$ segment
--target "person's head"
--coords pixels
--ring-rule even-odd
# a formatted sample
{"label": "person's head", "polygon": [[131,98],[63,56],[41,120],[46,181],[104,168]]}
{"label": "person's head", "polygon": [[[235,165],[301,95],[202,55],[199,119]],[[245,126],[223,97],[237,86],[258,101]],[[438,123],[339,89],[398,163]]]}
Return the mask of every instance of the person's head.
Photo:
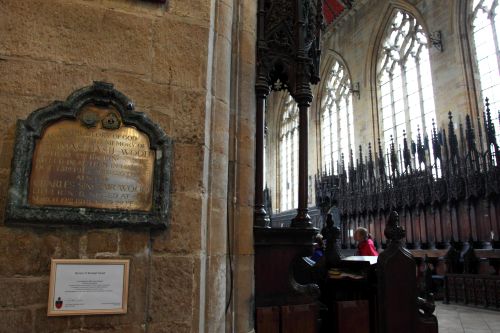
{"label": "person's head", "polygon": [[361,227],[357,229],[356,229],[354,233],[354,240],[360,242],[364,240],[368,239],[368,230],[365,228]]}
{"label": "person's head", "polygon": [[317,234],[315,237],[316,248],[322,248],[324,247],[323,236],[321,234]]}

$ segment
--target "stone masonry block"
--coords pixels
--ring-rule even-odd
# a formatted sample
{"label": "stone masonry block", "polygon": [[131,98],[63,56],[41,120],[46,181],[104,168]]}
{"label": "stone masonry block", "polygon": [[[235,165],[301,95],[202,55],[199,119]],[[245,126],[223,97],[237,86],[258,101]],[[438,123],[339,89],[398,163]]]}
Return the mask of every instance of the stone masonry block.
{"label": "stone masonry block", "polygon": [[206,80],[208,49],[208,28],[197,25],[179,21],[165,17],[156,21],[154,25],[153,54],[153,81],[161,83],[165,83],[183,87],[194,88],[202,88],[206,86]]}
{"label": "stone masonry block", "polygon": [[186,323],[177,322],[173,321],[175,322],[158,322],[152,323],[149,327],[150,331],[148,332],[153,333],[189,333],[193,332],[190,325]]}
{"label": "stone masonry block", "polygon": [[252,311],[248,311],[249,308],[253,309],[254,305],[254,292],[253,288],[254,282],[254,275],[253,271],[254,265],[254,255],[240,255],[236,257],[236,260],[234,276],[234,283],[239,287],[235,289],[234,299],[236,310],[236,332],[249,332],[254,326],[254,319]]}
{"label": "stone masonry block", "polygon": [[228,182],[228,158],[226,154],[216,153],[218,152],[212,152],[211,160],[212,166],[211,165],[212,174],[212,178],[211,189],[210,193],[213,198],[223,199],[225,201],[227,200]]}
{"label": "stone masonry block", "polygon": [[6,256],[0,256],[0,276],[5,277],[16,275],[23,275],[34,274],[41,271],[41,267],[40,261],[41,257],[39,249],[41,245],[40,239],[31,232],[25,232],[25,230],[15,230],[5,227],[0,227],[0,252],[10,254]]}
{"label": "stone masonry block", "polygon": [[151,307],[150,314],[153,322],[167,321],[170,322],[181,322],[183,323],[191,321],[193,302],[193,281],[200,278],[194,275],[195,270],[193,257],[184,256],[153,256],[153,262],[152,281],[151,290],[152,290],[150,303]]}
{"label": "stone masonry block", "polygon": [[[136,111],[141,112],[154,109],[162,109],[166,113],[170,115],[174,115],[173,98],[174,98],[170,87],[166,85],[152,82],[150,79],[143,76],[138,76],[128,73],[113,71],[107,71],[101,74],[97,73],[97,77],[103,80],[114,84],[116,88],[122,92],[134,102]],[[167,135],[171,135],[168,131]]]}
{"label": "stone masonry block", "polygon": [[210,21],[210,14],[211,8],[210,1],[202,0],[169,0],[168,11],[170,14],[184,18],[191,19],[194,23],[195,21],[205,26],[208,26]]}
{"label": "stone masonry block", "polygon": [[44,307],[36,309],[34,312],[34,327],[36,333],[63,333],[68,332],[69,326],[69,317],[47,317],[47,306],[45,305]]}
{"label": "stone masonry block", "polygon": [[211,282],[208,287],[207,294],[208,302],[210,305],[208,309],[206,324],[206,331],[211,332],[225,332],[225,309],[226,297],[225,293],[227,281],[226,280],[226,255],[216,256],[209,256],[209,278]]}
{"label": "stone masonry block", "polygon": [[173,194],[172,200],[171,215],[171,223],[168,229],[164,231],[153,231],[153,251],[158,252],[180,253],[185,254],[198,252],[201,248],[201,236],[202,210],[203,200],[202,196],[198,194],[182,193]]}
{"label": "stone masonry block", "polygon": [[[42,98],[56,100],[62,100],[74,90],[84,86],[89,85],[92,81],[92,70],[87,67],[83,67],[51,62],[51,61],[15,58],[7,57],[4,61],[0,61],[0,72],[3,78],[0,82],[0,93],[8,95],[35,96]],[[47,105],[37,105],[33,110],[18,110],[22,112],[28,113]]]}
{"label": "stone masonry block", "polygon": [[32,326],[33,318],[32,320],[31,310],[8,310],[0,309],[0,332],[11,333],[9,332],[24,333],[32,333]]}
{"label": "stone masonry block", "polygon": [[240,205],[237,210],[237,214],[235,220],[237,221],[237,225],[235,227],[235,233],[237,236],[237,240],[234,241],[237,254],[249,255],[254,253],[253,240],[253,207]]}
{"label": "stone masonry block", "polygon": [[214,106],[215,108],[212,113],[212,129],[211,133],[212,137],[211,141],[211,149],[216,152],[224,154],[228,154],[229,138],[229,122],[230,114],[229,105],[219,100],[216,100]]}
{"label": "stone masonry block", "polygon": [[156,107],[151,110],[148,114],[152,120],[156,123],[165,131],[167,135],[171,136],[171,133],[173,133],[173,116],[169,114],[162,109],[156,108]]}
{"label": "stone masonry block", "polygon": [[219,1],[216,6],[216,18],[217,22],[216,26],[215,31],[218,35],[224,37],[229,41],[231,40],[233,17],[233,5],[232,1],[227,2]]}
{"label": "stone masonry block", "polygon": [[209,226],[208,248],[210,255],[216,255],[223,254],[227,253],[227,199],[222,199],[212,198],[210,201],[210,219]]}
{"label": "stone masonry block", "polygon": [[96,7],[100,7],[123,12],[139,15],[162,16],[165,12],[168,6],[168,2],[164,4],[152,1],[123,0],[115,1],[117,0],[85,0],[88,4]]}
{"label": "stone masonry block", "polygon": [[254,202],[254,196],[253,198],[255,184],[254,183],[254,174],[255,172],[253,167],[241,165],[239,167],[239,176],[237,181],[238,183],[237,187],[238,189],[237,199],[240,204],[243,205],[253,206]]}
{"label": "stone masonry block", "polygon": [[58,1],[45,1],[41,0],[25,2],[12,0],[7,0],[8,4],[3,3],[0,21],[0,30],[5,32],[0,37],[0,53],[8,55],[33,57],[81,65],[86,64],[101,68],[114,69],[142,74],[150,73],[150,62],[152,51],[150,40],[144,36],[151,36],[151,18],[95,7],[91,7],[81,3]]}
{"label": "stone masonry block", "polygon": [[4,307],[7,308],[13,308],[23,306],[42,304],[46,304],[48,297],[48,285],[49,283],[47,278],[0,278],[0,283],[2,292],[2,296],[0,299],[0,308]]}
{"label": "stone masonry block", "polygon": [[240,24],[241,30],[246,31],[255,32],[256,28],[257,20],[256,21],[257,15],[257,3],[253,1],[244,1],[239,3],[240,7],[240,12],[245,13],[247,14],[245,16],[244,14],[241,18]]}
{"label": "stone masonry block", "polygon": [[144,255],[147,250],[149,246],[150,234],[148,230],[144,230],[130,231],[125,229],[121,231],[120,236],[119,248],[120,254],[127,254],[131,255],[135,254],[140,255]]}
{"label": "stone masonry block", "polygon": [[84,328],[79,328],[66,331],[64,333],[83,333],[81,332],[90,333],[107,333],[111,332],[130,333],[146,333],[146,326],[143,324],[127,324],[125,325],[119,325],[111,327],[105,326],[98,328],[92,328],[88,329]]}
{"label": "stone masonry block", "polygon": [[215,78],[214,90],[214,94],[217,99],[222,101],[226,104],[230,104],[231,76],[231,45],[230,41],[223,37],[217,34],[217,41],[214,60],[215,64],[214,78]]}
{"label": "stone masonry block", "polygon": [[196,144],[189,144],[179,143],[174,145],[174,160],[173,167],[172,188],[174,192],[184,192],[188,191],[197,192],[201,192],[205,191],[203,182],[204,150],[207,148]]}
{"label": "stone masonry block", "polygon": [[5,227],[0,227],[0,252],[8,254],[4,256],[0,256],[0,276],[7,277],[15,275],[48,275],[50,268],[50,262],[51,258],[74,258],[78,256],[78,236],[72,233],[67,234],[56,232],[52,234],[39,231],[35,232],[28,228],[17,229]]}
{"label": "stone masonry block", "polygon": [[93,256],[97,253],[102,252],[108,252],[115,253],[118,249],[118,236],[117,231],[113,230],[108,230],[104,231],[98,230],[100,231],[92,231],[87,234],[87,255]]}
{"label": "stone masonry block", "polygon": [[[45,98],[35,98],[22,96],[12,96],[8,95],[4,96],[0,95],[0,110],[3,110],[0,113],[0,143],[4,140],[9,140],[13,143],[15,136],[15,131],[17,119],[25,119],[32,112],[40,107],[48,105],[51,101]],[[10,159],[8,162],[10,168]],[[13,144],[12,146],[11,151],[13,148]]]}
{"label": "stone masonry block", "polygon": [[[12,58],[7,58],[0,62],[0,72],[3,78],[0,82],[0,94],[5,94],[11,96],[35,96],[46,99],[55,100],[63,100],[73,91],[82,87],[90,85],[93,81],[106,81],[114,84],[116,88],[133,100],[137,111],[141,112],[155,108],[162,108],[172,114],[173,97],[170,87],[165,85],[154,83],[147,78],[130,73],[108,70],[104,71],[88,66],[77,66],[40,60]],[[45,104],[38,104],[31,111],[47,105]],[[18,110],[23,112],[28,114],[31,110]]]}
{"label": "stone masonry block", "polygon": [[254,53],[255,55],[256,39],[256,35],[252,33],[244,31],[240,35],[239,42],[240,40],[240,54],[242,55],[246,55],[240,59],[244,62],[251,64],[255,64],[255,58]]}
{"label": "stone masonry block", "polygon": [[202,90],[192,91],[180,89],[175,89],[173,92],[173,103],[176,107],[174,114],[174,130],[173,135],[175,143],[192,143],[205,144],[206,120],[206,112],[207,106],[206,95],[206,91]]}

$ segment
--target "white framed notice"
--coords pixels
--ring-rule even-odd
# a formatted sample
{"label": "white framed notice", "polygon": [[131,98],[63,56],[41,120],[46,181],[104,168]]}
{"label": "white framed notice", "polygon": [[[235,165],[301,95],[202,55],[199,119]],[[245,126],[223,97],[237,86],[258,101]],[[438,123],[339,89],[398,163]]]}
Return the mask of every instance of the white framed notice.
{"label": "white framed notice", "polygon": [[86,315],[101,314],[122,314],[127,312],[129,265],[130,260],[106,259],[52,259],[49,285],[48,316]]}

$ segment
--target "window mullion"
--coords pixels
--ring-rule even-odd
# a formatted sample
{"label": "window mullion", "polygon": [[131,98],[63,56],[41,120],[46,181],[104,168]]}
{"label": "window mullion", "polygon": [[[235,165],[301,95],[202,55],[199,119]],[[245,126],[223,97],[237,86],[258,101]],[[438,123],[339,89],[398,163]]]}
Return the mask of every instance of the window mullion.
{"label": "window mullion", "polygon": [[494,2],[488,16],[489,16],[489,19],[492,32],[493,36],[493,39],[495,47],[497,59],[497,70],[498,70],[497,74],[500,75],[500,48],[498,43],[498,39],[495,22],[495,8],[497,4],[497,1],[494,1]]}
{"label": "window mullion", "polygon": [[[421,119],[420,123],[421,129],[423,134],[428,132],[427,131],[425,120],[424,100],[423,93],[420,63],[418,56],[416,59],[417,83],[420,105],[420,115]],[[413,135],[415,134],[411,133],[409,134]]]}
{"label": "window mullion", "polygon": [[[406,132],[410,135],[412,135],[411,130],[410,114],[408,96],[408,88],[407,86],[408,82],[407,77],[406,66],[401,64],[402,89],[403,91],[403,103],[405,119],[405,126]],[[397,135],[395,138],[395,144],[397,143],[398,139]]]}
{"label": "window mullion", "polygon": [[[395,108],[394,91],[394,77],[392,72],[390,75],[390,82],[391,102],[391,112],[392,130],[392,134],[394,138],[396,135],[396,112]],[[385,144],[384,148],[386,151],[389,147],[387,146],[390,144],[389,139],[391,138],[385,138],[384,143]]]}

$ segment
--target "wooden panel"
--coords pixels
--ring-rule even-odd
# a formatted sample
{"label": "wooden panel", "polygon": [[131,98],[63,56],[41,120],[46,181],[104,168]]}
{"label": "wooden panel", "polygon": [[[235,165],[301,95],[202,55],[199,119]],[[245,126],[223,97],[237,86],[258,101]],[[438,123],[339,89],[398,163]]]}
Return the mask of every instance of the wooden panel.
{"label": "wooden panel", "polygon": [[495,280],[489,280],[485,281],[486,288],[486,292],[487,302],[489,307],[496,307],[496,299],[495,284]]}
{"label": "wooden panel", "polygon": [[443,238],[441,215],[441,208],[439,207],[434,208],[434,207],[431,209],[432,213],[433,211],[435,228],[436,232],[435,237],[436,243],[441,243],[444,241]]}
{"label": "wooden panel", "polygon": [[259,333],[280,333],[280,311],[279,307],[256,307],[256,331]]}
{"label": "wooden panel", "polygon": [[336,311],[337,333],[365,333],[370,332],[369,325],[369,302],[366,300],[357,300],[355,301],[348,301],[336,302]]}
{"label": "wooden panel", "polygon": [[[316,333],[317,329],[318,307],[314,304],[305,304],[303,305],[289,305],[281,307],[281,315],[282,333]],[[262,333],[259,330],[258,333]],[[278,331],[273,332],[277,333]]]}
{"label": "wooden panel", "polygon": [[405,209],[404,212],[403,219],[404,223],[406,232],[406,242],[412,244],[414,243],[413,232],[414,225],[413,227],[413,225],[410,211],[407,209]]}
{"label": "wooden panel", "polygon": [[449,302],[457,302],[456,290],[455,281],[455,277],[451,276],[447,276],[445,279],[446,286],[446,301]]}
{"label": "wooden panel", "polygon": [[421,245],[423,241],[422,236],[422,225],[423,223],[421,214],[421,210],[418,207],[413,210],[412,214],[412,218],[414,227],[414,231],[413,242],[414,243],[416,248],[420,248]]}
{"label": "wooden panel", "polygon": [[476,302],[474,292],[474,281],[472,277],[468,277],[466,278],[465,279],[465,303],[468,304],[475,304]]}
{"label": "wooden panel", "polygon": [[454,240],[463,240],[460,238],[459,229],[458,214],[457,209],[458,211],[457,205],[456,203],[452,203],[451,205],[450,203],[450,209],[449,211],[452,234]]}
{"label": "wooden panel", "polygon": [[468,203],[464,202],[461,202],[456,205],[456,226],[458,229],[458,238],[454,238],[463,241],[468,241],[471,236],[473,237],[473,231],[475,235],[477,233],[473,230],[471,228],[470,207]]}
{"label": "wooden panel", "polygon": [[475,304],[478,305],[487,306],[487,298],[485,292],[485,280],[483,279],[475,279],[474,284]]}
{"label": "wooden panel", "polygon": [[455,282],[456,298],[456,302],[463,303],[465,303],[465,289],[464,278],[460,277],[456,277],[458,278],[455,278]]}
{"label": "wooden panel", "polygon": [[495,275],[469,274],[446,274],[445,286],[447,291],[448,299],[451,302],[463,303],[480,306],[487,307],[494,309],[499,307],[500,293],[500,277]]}

